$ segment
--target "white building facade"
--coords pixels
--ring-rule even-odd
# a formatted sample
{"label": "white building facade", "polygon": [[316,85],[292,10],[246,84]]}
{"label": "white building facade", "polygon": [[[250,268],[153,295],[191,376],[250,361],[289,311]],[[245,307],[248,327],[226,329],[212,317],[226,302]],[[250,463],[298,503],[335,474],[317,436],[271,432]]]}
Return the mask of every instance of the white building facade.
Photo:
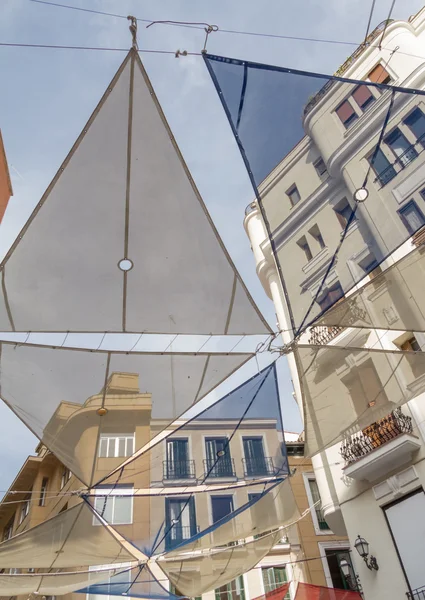
{"label": "white building facade", "polygon": [[[396,370],[397,382],[417,397],[370,428],[359,429],[357,434],[313,456],[313,466],[323,504],[324,516],[335,534],[347,533],[353,550],[351,554],[366,600],[409,598],[419,600],[425,598],[425,395],[421,392],[425,371],[412,363],[409,368]],[[384,109],[383,95],[370,87],[372,97],[341,96],[336,85],[314,98],[304,113],[305,136],[262,183],[259,189],[286,282],[310,301],[315,298],[333,251],[354,205],[353,195],[369,166],[368,160],[376,145],[377,117]],[[419,97],[397,105],[385,133],[379,156],[368,184],[368,211],[361,205],[341,247],[338,258],[316,300],[316,314],[339,295],[349,276],[361,281],[357,288],[369,284],[365,292],[371,305],[388,317],[388,324],[397,317],[397,306],[388,285],[379,280],[373,288],[373,280],[381,271],[412,251],[425,252],[421,228],[374,271],[380,243],[405,227],[406,237],[425,225],[425,154],[422,150],[425,132],[425,105]],[[407,22],[395,21],[387,26],[381,49],[374,43],[359,50],[338,74],[351,79],[377,81],[410,88],[425,89],[425,8]],[[292,339],[291,319],[270,241],[257,202],[247,208],[244,225],[252,246],[258,276],[266,293],[274,302],[278,326],[285,344],[290,344]],[[379,329],[363,327],[362,331],[347,326],[312,328],[301,337],[302,343],[363,347],[369,349],[420,351],[425,347],[424,332]],[[328,379],[330,385],[345,385],[355,404],[356,393],[367,397],[368,389],[385,387],[378,359],[372,354],[350,356],[345,352],[345,363],[332,365],[332,354],[326,368],[334,371],[335,380]],[[298,372],[293,353],[288,358],[296,396],[301,412],[303,405]],[[369,542],[369,566],[353,548],[359,534]],[[405,304],[411,301],[410,290],[401,290]],[[371,555],[376,557],[379,570],[369,568]],[[291,306],[300,323],[299,306]],[[425,291],[425,275],[417,282]],[[355,588],[355,573],[351,580]]]}

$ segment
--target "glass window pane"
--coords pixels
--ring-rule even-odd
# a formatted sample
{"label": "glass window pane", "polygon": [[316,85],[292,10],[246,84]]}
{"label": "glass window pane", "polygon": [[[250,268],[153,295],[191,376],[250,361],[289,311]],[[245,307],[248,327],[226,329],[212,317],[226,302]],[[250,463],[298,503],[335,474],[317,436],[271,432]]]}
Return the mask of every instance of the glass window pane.
{"label": "glass window pane", "polygon": [[99,457],[107,457],[108,439],[106,438],[101,438],[100,440],[99,453]]}
{"label": "glass window pane", "polygon": [[126,445],[126,438],[118,438],[118,452],[116,455],[116,456],[123,457],[126,455],[125,449]]}
{"label": "glass window pane", "polygon": [[134,454],[134,436],[127,438],[126,452],[125,456],[132,456],[130,455]]}
{"label": "glass window pane", "polygon": [[128,524],[132,522],[132,496],[126,497],[114,497],[115,502],[113,518],[113,524]]}

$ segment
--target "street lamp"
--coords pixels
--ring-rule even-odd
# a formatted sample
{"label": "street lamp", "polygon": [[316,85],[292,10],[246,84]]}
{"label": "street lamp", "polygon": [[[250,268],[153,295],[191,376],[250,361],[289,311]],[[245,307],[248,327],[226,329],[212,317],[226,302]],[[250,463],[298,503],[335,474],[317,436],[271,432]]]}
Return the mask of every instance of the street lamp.
{"label": "street lamp", "polygon": [[355,574],[353,569],[350,563],[344,558],[342,558],[339,564],[340,568],[349,587],[353,591],[358,591],[363,598],[362,590],[358,575]]}
{"label": "street lamp", "polygon": [[359,554],[363,559],[368,569],[377,571],[379,568],[376,558],[372,554],[369,558],[369,543],[363,538],[359,534],[354,544],[354,546]]}

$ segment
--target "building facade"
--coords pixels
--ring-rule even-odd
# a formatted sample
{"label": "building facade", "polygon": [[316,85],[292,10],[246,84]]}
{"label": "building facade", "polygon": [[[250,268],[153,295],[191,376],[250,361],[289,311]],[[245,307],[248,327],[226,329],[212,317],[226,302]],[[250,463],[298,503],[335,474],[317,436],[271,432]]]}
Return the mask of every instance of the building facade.
{"label": "building facade", "polygon": [[[313,326],[301,337],[301,343],[342,347],[346,350],[322,352],[309,379],[320,397],[320,385],[339,390],[341,403],[347,399],[347,409],[358,415],[365,404],[371,410],[399,403],[399,393],[415,398],[369,425],[345,436],[345,440],[314,456],[312,461],[323,504],[324,517],[335,532],[347,532],[352,549],[358,535],[367,539],[380,570],[371,569],[355,550],[351,553],[366,599],[423,598],[425,587],[423,572],[425,549],[425,501],[424,440],[425,400],[422,383],[425,373],[420,352],[425,346],[424,333],[406,330],[402,315],[413,310],[414,286],[423,287],[423,227],[425,223],[425,177],[423,145],[425,130],[425,105],[419,96],[396,100],[367,185],[369,196],[365,204],[360,203],[335,261],[318,296],[317,292],[355,204],[354,194],[366,177],[376,147],[378,127],[388,101],[387,93],[371,88],[352,88],[349,96],[342,94],[342,86],[326,86],[307,103],[304,113],[305,136],[263,182],[260,189],[287,288],[300,300],[291,304],[297,324],[314,300],[313,316],[343,297],[351,282],[359,282],[371,321],[359,329],[355,327],[363,318],[353,311],[342,327]],[[348,78],[425,89],[425,8],[407,21],[390,22],[379,45],[375,42],[358,49],[337,74]],[[244,223],[255,257],[258,275],[268,296],[273,300],[284,343],[292,342],[290,315],[269,239],[256,202],[248,207]],[[413,251],[418,270],[413,286],[387,279],[379,273]],[[297,367],[293,354],[287,355],[300,410],[303,406]],[[360,350],[412,351],[399,365],[392,356]],[[381,263],[391,239],[408,239]],[[338,406],[322,406],[332,420]],[[388,367],[392,369],[394,386],[388,384]],[[372,41],[382,35],[382,27],[372,35]],[[351,576],[353,588],[356,584],[354,570]]]}
{"label": "building facade", "polygon": [[1,223],[9,201],[11,196],[13,196],[13,192],[10,177],[6,155],[2,137],[0,130],[0,223]]}
{"label": "building facade", "polygon": [[[257,478],[273,476],[286,447],[289,467],[293,474],[290,481],[298,509],[301,513],[310,508],[310,512],[284,535],[282,539],[257,566],[231,583],[204,595],[204,600],[249,600],[275,589],[288,580],[292,582],[286,598],[293,599],[297,581],[346,588],[347,584],[342,575],[337,557],[347,555],[348,545],[346,537],[334,535],[325,519],[320,502],[320,495],[310,460],[304,459],[304,444],[299,434],[287,434],[285,446],[281,428],[273,418],[247,418],[235,432],[238,419],[205,419],[194,420],[170,435],[148,453],[127,466],[120,478],[112,484],[108,478],[98,489],[101,496],[93,498],[94,508],[128,540],[133,541],[140,548],[155,548],[168,551],[226,516],[261,492],[264,486],[256,485]],[[154,436],[168,426],[168,421],[151,418],[151,399],[149,393],[140,393],[137,374],[113,373],[108,379],[106,397],[102,392],[91,397],[74,413],[72,403],[62,402],[52,419],[51,428],[59,418],[68,419],[69,432],[73,432],[72,419],[84,417],[88,425],[75,445],[76,455],[90,460],[92,449],[97,439],[97,453],[93,481],[99,481]],[[0,534],[3,541],[28,530],[80,502],[77,491],[85,486],[40,442],[36,455],[28,458],[0,504]],[[103,427],[99,434],[91,425],[90,413],[98,410],[102,397],[112,417],[110,427]],[[191,488],[205,478],[206,492],[185,495],[176,491],[184,487]],[[166,489],[166,493],[150,497],[134,495],[134,490],[156,487]],[[217,484],[247,484],[251,485],[213,491]],[[216,461],[217,454],[230,439],[224,460]],[[164,578],[162,586],[178,591]],[[316,561],[303,562],[306,556],[316,556]],[[49,424],[44,433],[48,437]],[[105,493],[110,494],[105,503]]]}

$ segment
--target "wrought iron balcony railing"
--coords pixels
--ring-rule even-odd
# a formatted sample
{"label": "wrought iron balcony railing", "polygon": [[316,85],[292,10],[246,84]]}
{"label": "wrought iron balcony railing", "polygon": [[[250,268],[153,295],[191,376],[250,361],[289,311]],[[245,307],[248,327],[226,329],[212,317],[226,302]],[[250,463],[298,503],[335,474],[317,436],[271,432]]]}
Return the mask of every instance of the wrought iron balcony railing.
{"label": "wrought iron balcony railing", "polygon": [[425,600],[425,585],[421,587],[416,589],[411,591],[412,592],[406,592],[407,598],[410,600]]}
{"label": "wrought iron balcony railing", "polygon": [[410,145],[401,155],[397,157],[393,163],[389,165],[376,176],[374,182],[379,182],[383,188],[389,182],[396,177],[399,172],[405,168],[424,151],[425,135],[423,135],[417,139],[415,143]]}
{"label": "wrought iron balcony railing", "polygon": [[195,464],[194,460],[175,461],[171,460],[164,460],[163,463],[163,480],[170,480],[195,479]]}
{"label": "wrought iron balcony railing", "polygon": [[400,408],[396,408],[392,413],[367,427],[360,432],[343,441],[340,449],[340,453],[348,465],[367,455],[385,443],[405,433],[413,433],[412,421],[411,417],[403,414]]}
{"label": "wrought iron balcony railing", "polygon": [[242,459],[244,470],[244,476],[261,476],[274,475],[275,469],[273,463],[273,459],[270,457],[255,457],[253,458],[246,458]]}
{"label": "wrought iron balcony railing", "polygon": [[199,526],[182,526],[177,524],[172,526],[165,536],[165,549],[168,550],[175,547],[180,544],[197,534],[200,530]]}
{"label": "wrought iron balcony railing", "polygon": [[316,508],[315,510],[319,527],[320,530],[330,530],[330,528],[326,521],[323,511],[321,508]]}
{"label": "wrought iron balcony railing", "polygon": [[204,467],[205,473],[208,478],[217,478],[236,477],[236,475],[234,463],[234,459],[228,457],[225,455],[219,458],[214,458],[204,459]]}
{"label": "wrought iron balcony railing", "polygon": [[345,327],[333,326],[315,326],[310,329],[311,334],[309,339],[309,343],[315,345],[323,345],[329,343],[333,339],[340,333],[344,331]]}

